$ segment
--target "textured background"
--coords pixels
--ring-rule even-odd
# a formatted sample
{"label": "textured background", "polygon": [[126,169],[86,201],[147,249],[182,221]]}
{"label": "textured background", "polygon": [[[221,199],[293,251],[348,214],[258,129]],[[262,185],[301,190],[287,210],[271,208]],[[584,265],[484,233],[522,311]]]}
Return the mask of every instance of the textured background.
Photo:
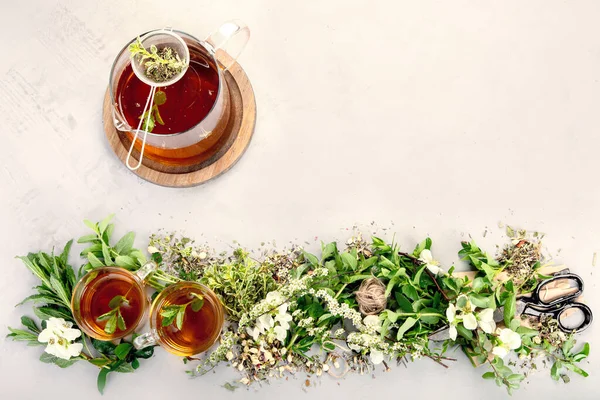
{"label": "textured background", "polygon": [[[0,159],[0,209],[1,231],[0,330],[15,324],[26,309],[13,309],[36,282],[13,256],[40,249],[47,250],[85,232],[82,218],[98,219],[116,211],[117,235],[131,229],[138,232],[137,246],[145,246],[147,235],[159,228],[184,230],[186,234],[224,246],[235,239],[250,247],[271,239],[283,244],[293,240],[318,240],[345,239],[347,226],[376,222],[397,232],[396,239],[409,250],[428,233],[434,240],[434,253],[446,266],[456,261],[460,241],[470,235],[491,249],[503,239],[497,221],[546,232],[549,252],[584,277],[587,284],[586,297],[594,310],[600,310],[594,252],[600,252],[598,172],[600,77],[600,3],[596,1],[332,1],[160,1],[14,1],[0,0],[2,51],[0,66],[0,118],[2,129],[2,155]],[[139,180],[117,161],[104,139],[100,110],[112,59],[127,40],[146,30],[170,25],[202,37],[230,18],[240,18],[250,26],[254,35],[240,60],[255,88],[258,110],[257,130],[248,152],[232,171],[205,186],[183,190],[165,189]],[[507,395],[488,381],[463,358],[447,371],[427,360],[372,376],[353,377],[339,381],[327,378],[304,394],[301,379],[276,382],[261,389],[229,393],[219,386],[233,377],[225,366],[205,379],[189,380],[180,360],[161,351],[133,375],[111,376],[104,399],[197,396],[227,398],[274,398],[281,395],[302,399],[312,396],[342,398],[407,397],[498,399]],[[0,339],[0,378],[3,399],[45,397],[100,398],[95,389],[96,372],[84,363],[66,371],[38,362],[39,350]],[[551,381],[547,370],[531,377],[514,399],[537,397],[595,399],[600,361],[596,340],[588,365],[583,365],[593,376],[563,386]],[[580,339],[598,338],[598,326],[593,326]]]}

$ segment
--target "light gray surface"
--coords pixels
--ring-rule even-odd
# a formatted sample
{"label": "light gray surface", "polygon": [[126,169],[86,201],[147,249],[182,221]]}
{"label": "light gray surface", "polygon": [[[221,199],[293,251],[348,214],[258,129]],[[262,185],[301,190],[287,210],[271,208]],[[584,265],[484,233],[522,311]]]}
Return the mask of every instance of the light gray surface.
{"label": "light gray surface", "polygon": [[[2,122],[2,157],[0,164],[1,265],[3,273],[0,285],[0,330],[15,324],[26,308],[13,309],[36,281],[12,256],[57,245],[85,232],[82,218],[97,219],[116,211],[117,234],[133,228],[138,234],[137,245],[145,246],[147,235],[159,228],[184,230],[187,234],[223,245],[235,239],[250,247],[272,238],[283,244],[291,240],[344,239],[346,227],[373,222],[395,229],[398,241],[409,248],[429,233],[434,240],[434,254],[447,265],[457,260],[458,243],[470,234],[493,251],[493,245],[503,239],[497,221],[546,232],[548,249],[587,281],[586,299],[594,310],[600,309],[593,253],[600,250],[598,170],[600,82],[600,1],[525,1],[215,1],[1,1],[0,118]],[[138,179],[118,161],[105,142],[101,119],[101,105],[112,59],[126,41],[142,31],[170,25],[203,37],[230,17],[243,19],[254,33],[241,61],[254,86],[258,109],[256,134],[247,153],[232,171],[203,187],[181,190],[161,188]],[[105,398],[190,398],[274,398],[284,393],[288,398],[457,398],[506,398],[505,392],[479,377],[484,371],[473,369],[462,355],[448,371],[427,360],[372,377],[350,377],[339,382],[326,378],[320,387],[302,391],[302,379],[278,382],[257,391],[230,393],[219,387],[231,377],[226,366],[204,379],[188,380],[181,361],[160,351],[134,375],[111,376]],[[0,392],[2,399],[51,398],[97,398],[94,368],[83,363],[64,371],[37,361],[41,349],[0,340]],[[593,376],[585,380],[576,376],[568,386],[554,383],[545,371],[535,374],[514,398],[597,398],[600,361],[595,340],[587,369]],[[581,339],[598,338],[598,326],[593,326]]]}

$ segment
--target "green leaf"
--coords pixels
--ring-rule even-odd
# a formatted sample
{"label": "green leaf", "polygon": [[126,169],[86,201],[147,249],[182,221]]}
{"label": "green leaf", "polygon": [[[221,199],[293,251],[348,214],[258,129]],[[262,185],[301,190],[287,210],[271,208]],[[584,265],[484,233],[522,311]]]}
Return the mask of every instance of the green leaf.
{"label": "green leaf", "polygon": [[93,268],[97,268],[105,266],[103,262],[98,259],[94,254],[90,252],[90,253],[87,254],[87,258]]}
{"label": "green leaf", "polygon": [[136,357],[144,359],[148,359],[149,358],[153,355],[154,351],[154,346],[148,346],[141,349],[137,350],[134,354]]}
{"label": "green leaf", "polygon": [[585,343],[582,350],[574,355],[573,357],[573,361],[578,362],[579,362],[588,357],[589,355],[590,346],[589,343]]}
{"label": "green leaf", "polygon": [[131,363],[131,365],[134,370],[139,368],[140,364],[138,359],[136,358],[134,358]]}
{"label": "green leaf", "polygon": [[63,265],[67,265],[68,263],[68,258],[73,242],[73,238],[66,243],[64,248],[59,257],[59,258]]}
{"label": "green leaf", "polygon": [[98,229],[101,235],[104,231],[105,232],[114,216],[114,214],[111,214],[104,219],[98,224]]}
{"label": "green leaf", "polygon": [[414,301],[418,299],[419,297],[415,288],[410,285],[403,285],[401,289],[402,292],[405,296]]}
{"label": "green leaf", "polygon": [[135,237],[135,233],[133,232],[129,232],[123,236],[115,245],[114,248],[116,252],[122,255],[125,255],[129,253],[132,249],[134,243]]}
{"label": "green leaf", "polygon": [[478,277],[474,279],[472,284],[472,288],[474,292],[478,293],[487,286],[488,286],[483,277]]}
{"label": "green leaf", "polygon": [[98,391],[102,394],[103,394],[106,383],[107,376],[111,371],[112,370],[106,368],[102,368],[99,373],[97,380],[97,385]]}
{"label": "green leaf", "polygon": [[77,362],[80,358],[72,358],[68,360],[65,360],[57,357],[53,355],[47,353],[43,353],[40,357],[40,361],[41,361],[45,363],[51,363],[55,364],[61,368],[66,368],[72,365]]}
{"label": "green leaf", "polygon": [[115,333],[117,326],[117,317],[116,313],[113,313],[111,317],[107,320],[104,330],[107,334],[111,335]]}
{"label": "green leaf", "polygon": [[114,351],[116,347],[116,345],[109,341],[101,341],[96,339],[92,339],[92,345],[97,351],[106,356],[110,356],[114,355]]}
{"label": "green leaf", "polygon": [[307,262],[313,266],[317,266],[319,265],[319,261],[317,257],[305,251],[302,252],[302,253]]}
{"label": "green leaf", "polygon": [[357,266],[357,259],[351,254],[346,252],[341,254],[341,257],[344,264],[346,266],[353,270],[356,270]]}
{"label": "green leaf", "polygon": [[128,302],[125,296],[120,295],[116,295],[111,299],[109,303],[109,307],[112,309],[115,309],[121,306],[123,302],[124,303],[128,303]]}
{"label": "green leaf", "polygon": [[411,303],[400,291],[396,290],[394,294],[395,294],[395,298],[401,310],[405,312],[413,312],[413,309]]}
{"label": "green leaf", "polygon": [[52,287],[50,283],[49,276],[37,263],[33,261],[28,257],[15,257],[21,260],[30,271],[41,280],[43,284],[50,288]]}
{"label": "green leaf", "polygon": [[57,305],[61,306],[63,305],[62,301],[53,295],[41,294],[34,294],[29,296],[15,306],[16,307],[24,304],[27,302],[31,301],[35,303],[38,303],[52,305]]}
{"label": "green leaf", "polygon": [[589,375],[587,372],[571,363],[563,363],[564,367],[584,377],[588,377]]}
{"label": "green leaf", "polygon": [[469,299],[474,306],[485,309],[486,308],[495,308],[495,300],[493,294],[489,295],[477,294],[470,294]]}
{"label": "green leaf", "polygon": [[126,329],[126,324],[124,318],[123,319],[121,312],[119,311],[121,310],[117,311],[117,324],[118,328],[122,331],[125,331]]}
{"label": "green leaf", "polygon": [[337,246],[336,242],[331,242],[324,246],[323,247],[321,256],[323,261],[325,261],[334,256],[337,252]]}
{"label": "green leaf", "polygon": [[123,342],[116,347],[114,351],[116,356],[121,360],[124,360],[133,348],[133,346],[131,343]]}
{"label": "green leaf", "polygon": [[515,316],[516,312],[516,292],[511,292],[504,305],[504,321],[506,326],[510,326],[510,323]]}
{"label": "green leaf", "polygon": [[558,371],[561,366],[561,362],[559,361],[555,361],[552,366],[550,371],[551,375],[551,377],[553,380],[557,381],[559,380],[559,376]]}
{"label": "green leaf", "polygon": [[70,296],[63,284],[56,276],[52,275],[50,278],[50,282],[52,286],[52,287],[57,295],[67,307],[70,307]]}
{"label": "green leaf", "polygon": [[38,335],[25,330],[10,328],[12,327],[8,327],[8,328],[11,333],[10,333],[6,336],[14,341],[23,341],[34,342],[42,344],[37,339]]}
{"label": "green leaf", "polygon": [[424,265],[418,270],[414,277],[413,281],[412,281],[415,286],[420,286],[420,282],[421,276],[426,267],[426,265]]}
{"label": "green leaf", "polygon": [[138,266],[135,261],[132,257],[120,255],[115,258],[115,264],[120,267],[128,269],[136,269]]}
{"label": "green leaf", "polygon": [[460,335],[468,340],[473,340],[473,332],[465,328],[462,324],[459,324],[456,326],[458,334]]}
{"label": "green leaf", "polygon": [[397,336],[397,340],[400,340],[406,332],[416,324],[417,320],[417,319],[410,317],[408,317],[404,322],[398,329]]}
{"label": "green leaf", "polygon": [[96,322],[97,320],[98,322],[107,320],[111,318],[115,315],[116,311],[114,310],[112,310],[108,312],[104,314],[103,314],[96,318]]}
{"label": "green leaf", "polygon": [[423,323],[430,324],[436,324],[439,322],[440,318],[444,318],[444,317],[437,309],[429,308],[425,308],[419,311],[419,318]]}
{"label": "green leaf", "polygon": [[521,336],[532,337],[536,336],[540,333],[537,330],[533,329],[523,326],[520,327],[516,329],[517,334],[518,332]]}
{"label": "green leaf", "polygon": [[521,322],[520,319],[516,318],[513,318],[510,323],[510,324],[509,328],[514,331],[516,332],[516,330],[521,326]]}
{"label": "green leaf", "polygon": [[31,331],[38,334],[41,332],[34,320],[26,316],[22,316],[21,319],[21,323]]}
{"label": "green leaf", "polygon": [[492,372],[487,372],[482,375],[483,380],[484,379],[495,379],[495,374]]}
{"label": "green leaf", "polygon": [[[162,262],[162,257],[161,253],[157,252],[156,252],[151,255],[151,260],[155,262],[155,263],[160,265]],[[141,262],[138,257],[138,262],[139,260],[141,264]]]}
{"label": "green leaf", "polygon": [[57,307],[57,308],[46,306],[41,307],[34,307],[33,309],[36,316],[41,319],[46,320],[52,317],[58,318],[62,318],[68,321],[73,321],[73,317],[69,309],[67,309],[64,307]]}
{"label": "green leaf", "polygon": [[204,303],[204,299],[202,298],[198,298],[191,302],[191,307],[194,312],[198,312],[203,307]]}
{"label": "green leaf", "polygon": [[130,363],[126,363],[122,362],[121,363],[115,366],[114,365],[112,369],[114,372],[125,373],[130,373],[134,372],[134,369]]}
{"label": "green leaf", "polygon": [[179,330],[181,330],[183,325],[185,314],[185,308],[187,307],[181,307],[176,316],[176,325]]}
{"label": "green leaf", "polygon": [[102,245],[102,250],[104,262],[106,266],[109,266],[114,265],[114,262],[112,258],[111,259],[110,249],[104,242]]}
{"label": "green leaf", "polygon": [[181,308],[181,306],[177,305],[171,305],[166,307],[164,307],[160,312],[161,317],[162,315],[162,320],[161,325],[163,326],[167,326],[173,323],[174,320],[178,313]]}
{"label": "green leaf", "polygon": [[88,234],[90,235],[85,235],[79,238],[77,242],[78,243],[91,243],[97,240],[98,238],[99,237],[95,234]]}
{"label": "green leaf", "polygon": [[103,367],[107,365],[107,364],[111,362],[109,359],[103,358],[94,358],[92,359],[87,360],[87,361],[92,364],[99,367]]}

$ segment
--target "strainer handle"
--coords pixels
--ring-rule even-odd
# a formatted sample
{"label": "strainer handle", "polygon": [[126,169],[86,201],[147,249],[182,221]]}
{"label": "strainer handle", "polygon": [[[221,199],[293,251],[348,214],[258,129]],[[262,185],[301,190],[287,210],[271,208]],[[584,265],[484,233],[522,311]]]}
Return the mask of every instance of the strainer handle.
{"label": "strainer handle", "polygon": [[234,64],[246,45],[250,37],[250,31],[246,24],[239,20],[232,20],[222,24],[217,31],[214,32],[206,38],[206,42],[213,47],[215,54],[219,49],[225,52],[230,56],[225,59],[219,59],[225,70],[229,69]]}

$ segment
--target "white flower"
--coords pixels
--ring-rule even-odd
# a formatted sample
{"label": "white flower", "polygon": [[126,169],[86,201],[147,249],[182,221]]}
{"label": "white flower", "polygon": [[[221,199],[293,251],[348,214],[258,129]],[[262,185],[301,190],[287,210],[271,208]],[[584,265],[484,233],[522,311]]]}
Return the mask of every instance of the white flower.
{"label": "white flower", "polygon": [[276,326],[274,329],[275,337],[283,344],[287,336],[287,329],[281,326]]}
{"label": "white flower", "polygon": [[449,335],[452,340],[456,340],[457,336],[456,319],[456,309],[454,305],[451,302],[446,310],[446,316],[448,320],[449,324]]}
{"label": "white flower", "polygon": [[62,359],[68,360],[72,357],[77,357],[81,352],[83,348],[83,343],[70,343],[81,336],[81,331],[77,329],[72,329],[73,324],[72,322],[68,322],[61,318],[56,318],[52,317],[47,322],[46,328],[38,335],[38,341],[44,343],[48,343],[45,351],[50,354]]}
{"label": "white flower", "polygon": [[478,317],[479,327],[486,333],[490,334],[496,329],[496,325],[493,318],[493,313],[494,313],[493,309],[488,308],[478,313]]}
{"label": "white flower", "polygon": [[475,315],[472,313],[462,314],[462,319],[463,325],[466,329],[471,330],[472,330],[476,329],[478,324]]}
{"label": "white flower", "polygon": [[498,339],[499,339],[500,345],[494,347],[492,351],[497,357],[504,358],[508,354],[509,350],[513,350],[519,348],[521,345],[521,338],[519,334],[510,329],[504,328],[499,330],[499,334]]}
{"label": "white flower", "polygon": [[290,314],[286,313],[280,313],[275,316],[275,321],[279,323],[279,324],[283,329],[288,330],[289,328],[289,322],[292,321],[292,317]]}
{"label": "white flower", "polygon": [[367,315],[363,320],[364,325],[373,329],[377,332],[381,332],[382,322],[377,315]]}
{"label": "white flower", "polygon": [[258,318],[256,323],[256,327],[260,330],[261,333],[268,330],[274,326],[274,322],[273,317],[269,314],[264,314]]}
{"label": "white flower", "polygon": [[156,247],[152,246],[149,246],[147,249],[148,253],[150,254],[159,253],[159,251]]}
{"label": "white flower", "polygon": [[434,259],[430,250],[425,249],[420,253],[419,260],[426,265],[426,267],[429,271],[435,275],[445,274],[445,271],[440,267],[438,262]]}
{"label": "white flower", "polygon": [[261,331],[256,327],[253,328],[247,327],[246,330],[248,334],[249,335],[256,341],[261,333]]}
{"label": "white flower", "polygon": [[383,351],[375,350],[374,349],[370,351],[370,358],[372,363],[376,365],[381,363],[383,361],[384,357]]}

